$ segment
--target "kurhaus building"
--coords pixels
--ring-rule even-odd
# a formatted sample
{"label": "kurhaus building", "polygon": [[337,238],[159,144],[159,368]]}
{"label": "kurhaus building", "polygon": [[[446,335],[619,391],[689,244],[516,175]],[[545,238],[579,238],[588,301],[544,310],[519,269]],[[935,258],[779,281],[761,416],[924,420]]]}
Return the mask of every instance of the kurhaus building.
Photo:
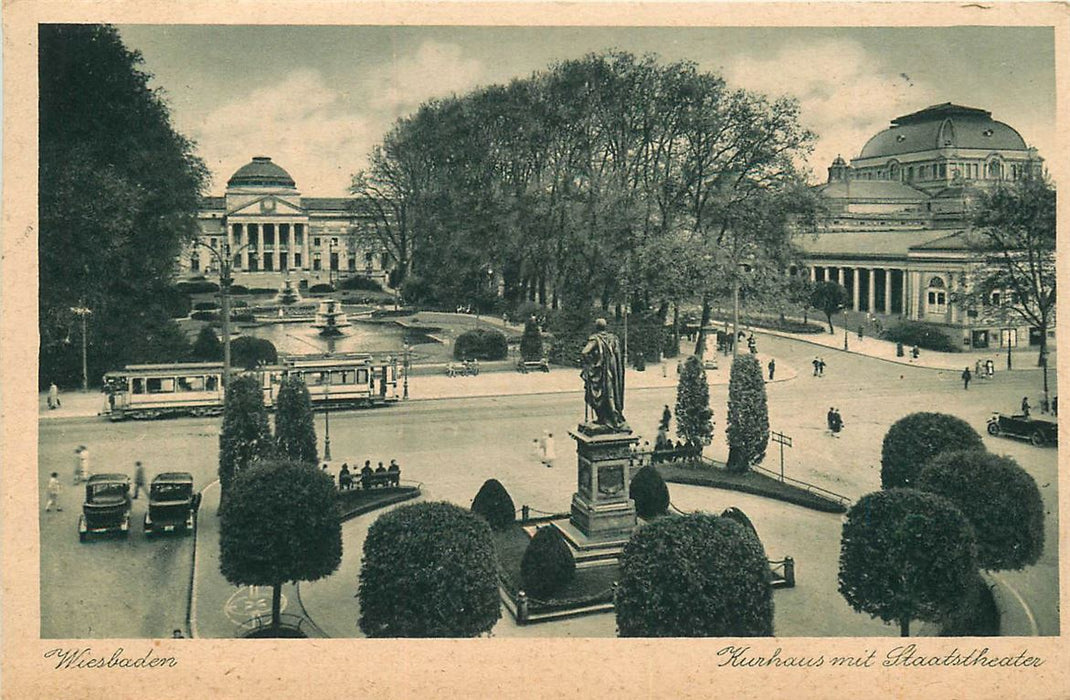
{"label": "kurhaus building", "polygon": [[1040,342],[1035,330],[1025,326],[1001,325],[953,302],[955,292],[977,260],[964,241],[971,197],[979,188],[1043,172],[1043,161],[1012,126],[993,120],[988,111],[946,103],[893,119],[890,127],[873,136],[849,164],[838,156],[828,170],[828,182],[817,189],[825,197],[828,213],[816,236],[799,236],[808,263],[806,271],[814,281],[834,280],[849,290],[851,310],[939,324],[965,348],[1006,347]]}
{"label": "kurhaus building", "polygon": [[228,246],[233,259],[234,282],[251,287],[279,287],[286,276],[291,277],[295,283],[326,283],[346,276],[363,275],[385,283],[389,259],[372,234],[373,224],[353,211],[351,198],[302,197],[292,177],[269,157],[257,156],[230,176],[224,196],[205,197],[199,214],[200,244],[189,247],[179,261],[182,274],[189,276],[218,274],[218,263],[213,250],[221,254]]}

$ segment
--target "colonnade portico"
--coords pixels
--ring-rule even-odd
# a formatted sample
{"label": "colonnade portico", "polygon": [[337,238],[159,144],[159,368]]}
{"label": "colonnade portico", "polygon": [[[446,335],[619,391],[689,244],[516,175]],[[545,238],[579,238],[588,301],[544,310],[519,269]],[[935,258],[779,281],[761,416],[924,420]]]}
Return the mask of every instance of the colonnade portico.
{"label": "colonnade portico", "polygon": [[[848,289],[850,296],[850,310],[894,314],[908,314],[909,297],[908,292],[909,285],[907,271],[901,267],[879,266],[850,266],[814,265],[809,268],[810,278],[813,282],[834,281]],[[882,283],[878,282],[879,277],[883,277]],[[898,277],[898,284],[893,283]]]}
{"label": "colonnade portico", "polygon": [[290,220],[265,221],[259,216],[256,221],[229,221],[227,228],[227,241],[232,251],[242,248],[235,261],[235,267],[244,271],[265,271],[308,270],[311,266],[306,222]]}

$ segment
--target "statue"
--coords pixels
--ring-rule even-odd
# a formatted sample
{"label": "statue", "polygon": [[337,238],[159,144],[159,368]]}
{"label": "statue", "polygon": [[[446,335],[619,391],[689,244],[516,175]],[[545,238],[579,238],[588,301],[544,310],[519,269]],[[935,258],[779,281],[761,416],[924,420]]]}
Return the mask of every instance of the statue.
{"label": "statue", "polygon": [[585,383],[585,401],[594,413],[594,420],[586,424],[598,432],[631,432],[622,413],[624,405],[624,362],[621,342],[617,336],[608,331],[605,319],[595,321],[595,333],[591,335],[581,353],[583,368],[581,374]]}

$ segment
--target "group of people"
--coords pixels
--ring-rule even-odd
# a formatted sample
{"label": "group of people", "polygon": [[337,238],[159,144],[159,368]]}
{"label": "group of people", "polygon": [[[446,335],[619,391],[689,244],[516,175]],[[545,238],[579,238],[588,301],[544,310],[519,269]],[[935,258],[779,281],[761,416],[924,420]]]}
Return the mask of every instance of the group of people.
{"label": "group of people", "polygon": [[823,375],[826,365],[825,361],[820,357],[815,357],[812,362],[813,368],[813,376],[819,377]]}
{"label": "group of people", "polygon": [[844,428],[844,423],[841,415],[838,409],[830,407],[827,414],[827,427],[830,435],[834,437],[838,437],[839,432]]}
{"label": "group of people", "polygon": [[539,458],[542,465],[548,468],[553,468],[556,457],[556,452],[555,441],[552,433],[546,431],[542,437],[533,439],[533,446],[537,457]]}
{"label": "group of people", "polygon": [[[338,476],[338,486],[340,490],[349,490],[355,487],[358,475],[361,487],[365,489],[371,488],[376,479],[372,475],[379,474],[400,475],[400,467],[395,459],[390,459],[389,466],[385,466],[381,460],[376,468],[372,468],[370,460],[367,460],[358,473],[355,468],[351,471],[348,463],[343,463]],[[389,480],[395,483],[399,478],[395,476]],[[328,466],[325,462],[322,469],[327,472]]]}
{"label": "group of people", "polygon": [[[675,443],[665,435],[659,432],[653,451],[649,454],[651,463],[659,463],[681,461],[699,457],[702,452],[702,445],[693,442],[689,443],[679,439]],[[644,447],[649,451],[649,443],[645,442]]]}

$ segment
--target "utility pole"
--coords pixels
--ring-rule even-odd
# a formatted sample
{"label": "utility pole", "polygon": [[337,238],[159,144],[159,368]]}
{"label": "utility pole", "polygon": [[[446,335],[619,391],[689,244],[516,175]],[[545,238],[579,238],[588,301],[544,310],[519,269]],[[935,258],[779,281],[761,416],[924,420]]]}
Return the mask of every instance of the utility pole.
{"label": "utility pole", "polygon": [[230,289],[233,282],[232,271],[232,262],[234,257],[250,245],[250,243],[245,244],[232,253],[227,242],[222,243],[222,252],[198,240],[195,244],[209,250],[218,263],[221,307],[221,316],[224,356],[223,360],[224,368],[222,381],[224,390],[228,387],[231,364],[230,303]]}
{"label": "utility pole", "polygon": [[88,391],[87,341],[87,317],[92,314],[92,310],[84,306],[71,307],[70,310],[81,318],[82,354],[82,389],[84,393]]}

